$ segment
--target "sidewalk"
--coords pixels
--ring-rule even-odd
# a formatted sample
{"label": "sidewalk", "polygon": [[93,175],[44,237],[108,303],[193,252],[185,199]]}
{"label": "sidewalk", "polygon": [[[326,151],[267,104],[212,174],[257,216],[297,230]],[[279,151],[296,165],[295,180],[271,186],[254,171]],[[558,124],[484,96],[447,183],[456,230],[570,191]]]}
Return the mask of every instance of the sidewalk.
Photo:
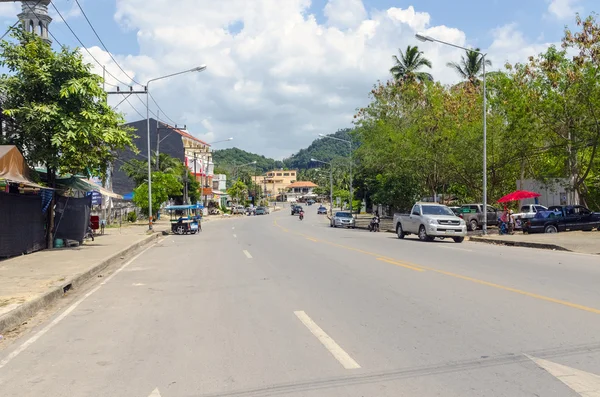
{"label": "sidewalk", "polygon": [[515,246],[546,249],[551,249],[590,254],[600,254],[600,232],[596,231],[586,232],[576,231],[578,232],[563,232],[555,234],[523,234],[519,232],[513,235],[474,236],[470,237],[470,241]]}
{"label": "sidewalk", "polygon": [[[95,241],[86,241],[81,247],[46,250],[5,260],[0,262],[0,334],[18,325],[55,300],[61,297],[68,289],[77,287],[112,264],[117,262],[137,249],[159,237],[160,233],[146,234],[148,227],[136,226],[130,226],[121,228],[107,228],[104,235],[95,237]],[[154,230],[161,231],[165,229],[158,227]]]}

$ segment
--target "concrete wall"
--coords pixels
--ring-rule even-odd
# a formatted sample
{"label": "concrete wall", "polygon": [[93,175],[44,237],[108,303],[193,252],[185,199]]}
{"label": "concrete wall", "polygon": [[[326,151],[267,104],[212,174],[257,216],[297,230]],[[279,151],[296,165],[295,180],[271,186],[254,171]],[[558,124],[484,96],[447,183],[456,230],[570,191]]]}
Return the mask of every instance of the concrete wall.
{"label": "concrete wall", "polygon": [[537,180],[527,179],[523,180],[521,185],[520,179],[516,183],[516,188],[519,190],[533,191],[542,195],[536,199],[531,199],[523,200],[521,204],[531,204],[538,203],[545,206],[562,205],[579,205],[579,198],[576,192],[571,192],[569,189],[569,180],[565,178],[556,178],[545,183]]}

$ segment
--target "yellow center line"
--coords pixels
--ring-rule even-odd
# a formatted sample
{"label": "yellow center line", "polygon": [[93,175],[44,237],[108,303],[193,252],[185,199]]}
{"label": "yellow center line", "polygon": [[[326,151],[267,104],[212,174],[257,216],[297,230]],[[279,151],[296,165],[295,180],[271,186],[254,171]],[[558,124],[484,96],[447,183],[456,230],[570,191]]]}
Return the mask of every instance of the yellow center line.
{"label": "yellow center line", "polygon": [[[372,252],[367,251],[352,247],[339,244],[324,240],[319,240],[313,239],[306,235],[296,232],[292,233],[306,238],[312,241],[323,243],[336,247],[376,257],[378,260],[398,266],[421,272],[429,271],[455,278],[498,289],[510,292],[540,300],[553,303],[572,308],[596,314],[600,314],[600,309],[595,308],[566,301],[530,292],[511,287],[498,284],[475,278],[425,266],[404,262]],[[282,227],[276,224],[280,228]]]}
{"label": "yellow center line", "polygon": [[425,272],[425,270],[419,267],[412,266],[405,263],[391,260],[381,257],[376,259],[377,260],[392,264],[398,266],[399,266],[416,271],[421,272]]}
{"label": "yellow center line", "polygon": [[306,239],[314,242],[318,242],[318,240],[317,239],[309,238],[311,237],[306,237]]}

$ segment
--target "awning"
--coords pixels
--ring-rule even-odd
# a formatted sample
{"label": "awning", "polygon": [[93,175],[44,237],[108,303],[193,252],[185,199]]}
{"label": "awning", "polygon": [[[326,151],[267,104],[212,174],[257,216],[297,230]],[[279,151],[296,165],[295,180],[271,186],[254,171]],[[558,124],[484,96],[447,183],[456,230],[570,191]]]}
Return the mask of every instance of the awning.
{"label": "awning", "polygon": [[48,188],[35,183],[29,179],[29,169],[26,164],[25,160],[16,146],[12,145],[0,145],[0,179],[3,179],[13,183],[17,183],[36,188],[44,189],[48,189]]}

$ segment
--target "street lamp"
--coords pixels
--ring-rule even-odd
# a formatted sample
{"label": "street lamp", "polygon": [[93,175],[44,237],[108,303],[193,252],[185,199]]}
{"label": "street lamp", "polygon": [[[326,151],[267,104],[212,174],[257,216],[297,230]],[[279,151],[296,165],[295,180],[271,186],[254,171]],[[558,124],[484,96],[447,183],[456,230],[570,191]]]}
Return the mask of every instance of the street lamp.
{"label": "street lamp", "polygon": [[481,55],[482,59],[483,85],[483,200],[484,214],[482,224],[482,231],[485,236],[487,233],[487,110],[486,79],[485,60],[486,54],[482,52],[474,50],[437,39],[431,37],[420,33],[418,33],[414,36],[419,40],[425,42],[436,42],[457,48],[467,51],[471,51]]}
{"label": "street lamp", "polygon": [[347,140],[335,137],[329,135],[319,134],[319,136],[323,138],[327,138],[344,142],[348,143],[350,147],[350,161],[351,159],[350,168],[350,204],[350,212],[352,215],[353,207],[353,173],[352,152],[352,142],[351,140]]}
{"label": "street lamp", "polygon": [[333,166],[331,162],[327,162],[312,158],[311,157],[311,161],[314,162],[322,163],[330,166],[330,214],[332,217],[333,211]]}
{"label": "street lamp", "polygon": [[206,65],[202,65],[195,68],[176,73],[171,74],[149,80],[146,85],[146,96],[147,118],[147,140],[148,162],[148,187],[149,221],[149,230],[153,230],[152,221],[152,192],[151,187],[152,183],[151,176],[151,154],[150,131],[150,117],[149,113],[150,83],[155,81],[164,79],[182,74],[193,72],[200,72],[206,70]]}
{"label": "street lamp", "polygon": [[231,141],[235,138],[231,137],[223,140],[221,140],[217,141],[208,143],[208,145],[212,145],[217,143],[228,142],[226,141]]}

